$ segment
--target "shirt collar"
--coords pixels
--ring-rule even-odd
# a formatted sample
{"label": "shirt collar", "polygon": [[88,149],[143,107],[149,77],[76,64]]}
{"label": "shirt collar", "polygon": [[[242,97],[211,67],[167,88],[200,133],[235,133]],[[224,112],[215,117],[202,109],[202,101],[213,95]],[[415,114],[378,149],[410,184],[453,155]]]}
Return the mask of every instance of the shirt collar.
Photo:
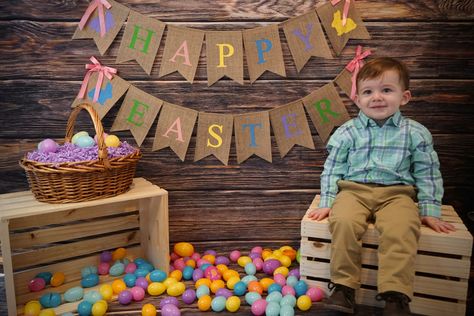
{"label": "shirt collar", "polygon": [[[358,116],[355,122],[357,128],[362,128],[370,126],[377,126],[377,123],[372,119],[367,116],[361,111],[360,110]],[[386,124],[399,127],[403,117],[402,116],[399,110],[392,115],[392,116],[388,118],[384,125]]]}

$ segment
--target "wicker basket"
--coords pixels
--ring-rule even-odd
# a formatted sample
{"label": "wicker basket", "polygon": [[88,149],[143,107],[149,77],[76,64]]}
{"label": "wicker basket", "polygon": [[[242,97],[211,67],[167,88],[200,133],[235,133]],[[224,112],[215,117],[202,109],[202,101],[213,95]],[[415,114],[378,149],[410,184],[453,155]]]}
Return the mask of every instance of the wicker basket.
{"label": "wicker basket", "polygon": [[137,163],[141,157],[141,153],[139,149],[128,155],[109,159],[107,149],[103,135],[103,128],[97,113],[91,104],[83,103],[73,109],[68,120],[65,141],[70,142],[72,138],[76,119],[82,109],[88,111],[94,124],[95,131],[98,136],[98,159],[90,161],[58,163],[42,163],[22,158],[19,165],[25,169],[31,189],[38,201],[52,203],[66,203],[86,201],[115,196],[127,191],[132,183]]}

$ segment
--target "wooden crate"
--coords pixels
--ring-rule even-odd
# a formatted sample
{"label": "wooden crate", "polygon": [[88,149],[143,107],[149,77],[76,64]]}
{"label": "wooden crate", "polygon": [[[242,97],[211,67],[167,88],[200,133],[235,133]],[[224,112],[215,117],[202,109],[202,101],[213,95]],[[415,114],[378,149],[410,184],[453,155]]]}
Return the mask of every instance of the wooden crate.
{"label": "wooden crate", "polygon": [[[455,226],[458,231],[449,234],[437,233],[427,227],[421,227],[421,233],[416,261],[416,273],[414,285],[414,297],[410,305],[412,312],[427,315],[465,315],[472,246],[473,238],[455,211],[451,206],[443,205],[442,210],[442,218]],[[300,267],[302,278],[312,285],[321,287],[328,294],[327,284],[330,279],[329,261],[331,236],[328,225],[327,219],[318,222],[308,219],[307,214],[302,218],[301,229],[301,256]],[[371,223],[363,238],[361,289],[356,292],[356,302],[360,304],[383,307],[384,303],[375,300],[376,290],[378,233]],[[320,201],[317,195],[310,206],[316,207]]]}
{"label": "wooden crate", "polygon": [[[21,312],[25,303],[33,299],[37,299],[46,292],[64,293],[69,288],[80,285],[81,275],[81,268],[91,265],[98,265],[99,255],[103,250],[113,250],[119,247],[126,247],[128,256],[135,257],[145,257],[157,267],[168,273],[169,265],[168,202],[168,192],[141,178],[136,178],[128,192],[115,197],[86,202],[63,204],[49,204],[36,201],[30,191],[0,195],[0,233],[8,311],[8,315],[16,315]],[[65,284],[54,288],[49,286],[41,292],[30,293],[28,289],[28,283],[38,272],[63,272],[66,276]],[[57,314],[77,309],[78,302],[64,304],[55,309]],[[113,280],[112,276],[100,276],[101,283]]]}

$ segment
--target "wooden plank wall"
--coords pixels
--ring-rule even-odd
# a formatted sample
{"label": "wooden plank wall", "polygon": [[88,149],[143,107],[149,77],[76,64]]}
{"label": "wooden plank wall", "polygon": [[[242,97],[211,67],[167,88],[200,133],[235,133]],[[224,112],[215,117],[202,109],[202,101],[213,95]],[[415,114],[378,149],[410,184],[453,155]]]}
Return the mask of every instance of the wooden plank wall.
{"label": "wooden plank wall", "polygon": [[[474,151],[474,69],[473,65],[474,55],[472,30],[474,15],[474,1],[408,0],[363,0],[355,2],[373,39],[367,40],[351,40],[340,57],[330,60],[312,58],[301,73],[297,72],[281,30],[287,79],[267,72],[251,86],[247,78],[243,87],[228,79],[207,88],[204,46],[194,84],[188,83],[177,73],[159,79],[158,72],[163,50],[162,44],[150,77],[134,62],[117,65],[115,60],[123,30],[105,56],[100,56],[92,40],[70,40],[88,1],[61,1],[8,0],[0,2],[0,194],[28,189],[25,176],[18,164],[19,158],[44,138],[63,138],[71,103],[78,91],[90,56],[97,56],[104,64],[118,68],[120,76],[143,90],[169,102],[200,111],[235,114],[269,110],[302,97],[333,79],[353,57],[355,47],[359,44],[372,49],[376,55],[387,55],[403,59],[411,68],[413,101],[403,109],[404,115],[419,121],[430,129],[441,161],[446,191],[444,202],[454,205],[467,224],[466,213],[473,210],[470,199],[474,194],[472,183]],[[137,176],[142,176],[170,191],[170,242],[185,241],[228,248],[289,243],[297,247],[300,235],[300,220],[315,194],[319,192],[319,178],[327,152],[311,123],[316,150],[296,147],[282,160],[272,138],[273,164],[254,157],[239,166],[236,161],[235,144],[232,145],[229,166],[224,166],[212,156],[193,163],[195,140],[194,136],[184,163],[169,148],[158,152],[151,151],[156,125],[152,128],[142,147],[144,156],[139,165]],[[328,1],[318,0],[279,1],[221,0],[154,1],[146,0],[117,0],[132,9],[171,24],[177,24],[204,30],[242,30],[265,24],[278,23],[311,10]],[[108,131],[119,109],[117,104],[102,121]],[[357,114],[357,107],[341,92],[344,102],[352,118]],[[77,129],[91,129],[90,119],[85,115],[79,117]],[[129,132],[122,132],[119,137],[133,141]]]}

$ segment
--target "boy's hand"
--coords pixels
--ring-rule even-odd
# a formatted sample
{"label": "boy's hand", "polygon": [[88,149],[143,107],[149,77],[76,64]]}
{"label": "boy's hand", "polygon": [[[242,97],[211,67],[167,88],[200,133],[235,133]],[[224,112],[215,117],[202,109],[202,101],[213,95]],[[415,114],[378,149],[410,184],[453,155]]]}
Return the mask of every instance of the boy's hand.
{"label": "boy's hand", "polygon": [[422,216],[421,219],[422,223],[429,227],[435,231],[437,232],[450,233],[448,232],[457,230],[453,227],[455,226],[438,218],[430,216]]}
{"label": "boy's hand", "polygon": [[308,214],[308,217],[313,220],[320,221],[327,217],[329,215],[331,208],[315,208],[310,210]]}

